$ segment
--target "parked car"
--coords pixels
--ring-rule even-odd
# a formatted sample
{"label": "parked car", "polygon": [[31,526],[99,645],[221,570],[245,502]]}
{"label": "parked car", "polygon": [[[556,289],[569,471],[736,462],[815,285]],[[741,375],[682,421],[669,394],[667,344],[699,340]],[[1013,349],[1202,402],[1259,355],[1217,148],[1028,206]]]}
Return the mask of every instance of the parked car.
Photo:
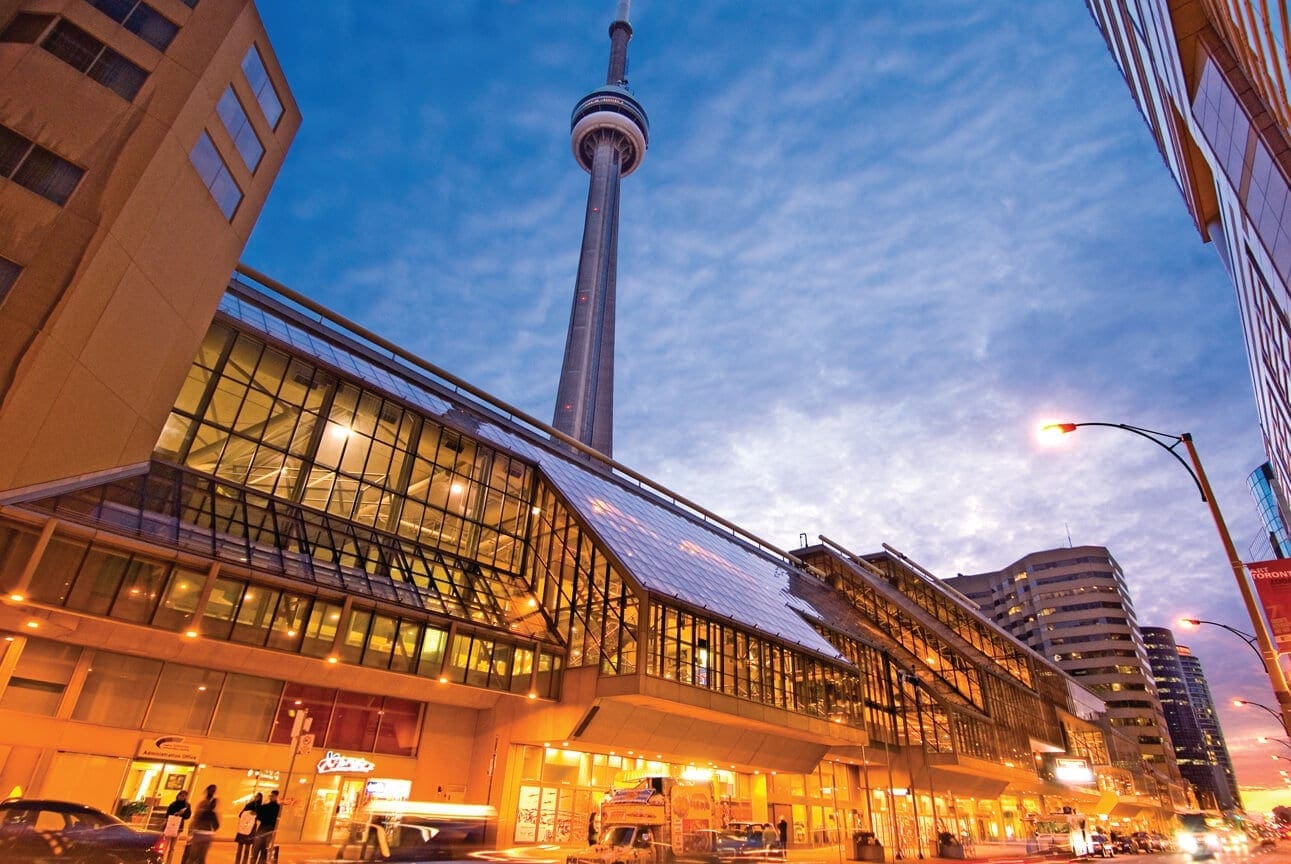
{"label": "parked car", "polygon": [[70,864],[162,864],[168,840],[159,832],[137,830],[118,819],[89,806],[70,802],[38,799],[10,799],[0,802],[0,860],[8,864],[41,864],[53,860]]}
{"label": "parked car", "polygon": [[1163,849],[1154,845],[1152,835],[1147,832],[1141,831],[1137,831],[1130,834],[1130,839],[1136,853],[1144,854],[1164,851]]}
{"label": "parked car", "polygon": [[720,858],[726,858],[745,855],[761,851],[761,844],[760,839],[756,844],[750,841],[748,835],[738,832],[707,829],[698,833],[709,836],[705,842],[710,852]]}
{"label": "parked car", "polygon": [[1130,836],[1114,831],[1109,834],[1111,847],[1116,854],[1134,854],[1138,851]]}

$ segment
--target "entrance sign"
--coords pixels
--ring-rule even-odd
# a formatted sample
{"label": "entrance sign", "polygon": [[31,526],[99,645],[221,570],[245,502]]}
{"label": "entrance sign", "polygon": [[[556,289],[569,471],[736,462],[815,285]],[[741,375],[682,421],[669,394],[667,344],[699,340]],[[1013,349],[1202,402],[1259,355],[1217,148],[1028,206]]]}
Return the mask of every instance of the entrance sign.
{"label": "entrance sign", "polygon": [[1268,620],[1279,653],[1291,652],[1291,559],[1277,559],[1269,561],[1251,563],[1247,565],[1265,614]]}
{"label": "entrance sign", "polygon": [[376,768],[374,763],[360,757],[351,757],[329,750],[323,758],[317,763],[316,770],[317,774],[371,773]]}
{"label": "entrance sign", "polygon": [[182,736],[161,736],[153,738],[145,738],[140,741],[137,752],[138,757],[167,761],[196,763],[201,761],[202,746],[198,744],[192,743]]}

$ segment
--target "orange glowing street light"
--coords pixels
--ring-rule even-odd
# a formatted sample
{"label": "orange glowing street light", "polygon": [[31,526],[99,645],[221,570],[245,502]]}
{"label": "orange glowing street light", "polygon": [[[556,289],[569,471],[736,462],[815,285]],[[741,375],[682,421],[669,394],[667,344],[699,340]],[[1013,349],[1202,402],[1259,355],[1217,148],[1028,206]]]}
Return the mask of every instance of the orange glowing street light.
{"label": "orange glowing street light", "polygon": [[[1041,427],[1042,435],[1058,439],[1082,427],[1106,427],[1124,430],[1150,441],[1169,453],[1188,473],[1194,481],[1203,502],[1207,504],[1253,628],[1258,650],[1280,709],[1278,716],[1284,730],[1291,728],[1291,692],[1280,664],[1278,652],[1257,600],[1250,580],[1233,543],[1194,445],[1190,434],[1174,435],[1127,424],[1100,422],[1050,422]],[[1177,450],[1181,444],[1185,450],[1189,460],[1184,459]]]}
{"label": "orange glowing street light", "polygon": [[1256,740],[1259,744],[1264,744],[1272,742],[1277,743],[1286,748],[1291,749],[1291,743],[1287,739],[1273,738],[1266,736],[1258,736]]}
{"label": "orange glowing street light", "polygon": [[1204,624],[1221,628],[1237,636],[1247,643],[1263,663],[1263,658],[1260,652],[1256,638],[1252,635],[1220,622],[1190,617],[1180,617],[1177,622],[1184,627],[1196,627]]}
{"label": "orange glowing street light", "polygon": [[[1240,698],[1235,698],[1231,700],[1234,706],[1239,708],[1249,706],[1258,708],[1269,714],[1281,723],[1285,733],[1287,730],[1286,725],[1280,714],[1269,707],[1260,703]],[[1260,740],[1272,740],[1262,736]]]}

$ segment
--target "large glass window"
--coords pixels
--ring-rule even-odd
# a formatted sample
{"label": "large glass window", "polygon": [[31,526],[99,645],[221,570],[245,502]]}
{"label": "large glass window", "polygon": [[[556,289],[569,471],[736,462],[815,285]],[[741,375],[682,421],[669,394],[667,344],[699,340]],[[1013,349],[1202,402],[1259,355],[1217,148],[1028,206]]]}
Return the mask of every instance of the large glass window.
{"label": "large glass window", "polygon": [[208,598],[203,612],[202,633],[208,637],[218,639],[228,639],[231,633],[235,617],[248,583],[238,580],[220,577],[216,581]]}
{"label": "large glass window", "polygon": [[81,652],[80,647],[47,640],[28,639],[23,646],[11,678],[0,699],[0,708],[50,716],[55,715]]}
{"label": "large glass window", "polygon": [[260,646],[266,642],[279,598],[279,592],[259,585],[249,585],[244,589],[231,636],[234,641]]}
{"label": "large glass window", "polygon": [[232,219],[243,197],[242,192],[233,178],[225,162],[207,133],[203,131],[197,140],[190,154],[190,160],[196,169],[204,184],[216,202],[226,219]]}
{"label": "large glass window", "polygon": [[90,4],[159,51],[165,51],[177,33],[179,27],[149,5],[139,0],[87,0]]}
{"label": "large glass window", "polygon": [[123,581],[111,611],[112,617],[137,623],[148,623],[158,602],[166,577],[166,565],[144,559],[136,558],[131,560],[125,571]]}
{"label": "large glass window", "polygon": [[352,749],[371,751],[375,749],[378,725],[381,719],[382,697],[367,694],[349,693],[342,691],[337,696],[326,740],[326,746],[338,749]]}
{"label": "large glass window", "polygon": [[179,567],[175,567],[172,572],[164,594],[153,618],[153,626],[177,631],[191,625],[206,582],[207,574]]}
{"label": "large glass window", "polygon": [[0,127],[0,177],[5,177],[62,207],[69,199],[86,170],[75,165],[8,128]]}
{"label": "large glass window", "polygon": [[74,585],[67,599],[67,607],[92,614],[106,616],[121,585],[130,562],[128,557],[92,548],[84,560]]}
{"label": "large glass window", "polygon": [[217,104],[217,112],[224,126],[248,170],[253,173],[258,166],[264,153],[264,148],[238,98],[232,87],[228,86]]}
{"label": "large glass window", "polygon": [[128,101],[132,101],[148,76],[145,71],[94,37],[64,19],[59,21],[42,43],[42,47],[80,72]]}
{"label": "large glass window", "polygon": [[225,679],[225,673],[201,668],[168,663],[162,672],[156,694],[145,722],[145,728],[157,731],[201,735],[206,735]]}
{"label": "large glass window", "polygon": [[88,543],[55,538],[50,540],[33,575],[28,596],[35,601],[52,605],[62,605],[66,599],[88,550]]}
{"label": "large glass window", "polygon": [[73,711],[73,719],[111,726],[139,728],[157,683],[162,665],[160,661],[96,651],[82,690]]}
{"label": "large glass window", "polygon": [[219,737],[263,741],[267,740],[278,708],[283,687],[282,682],[253,676],[229,673],[226,678],[223,692],[211,725],[211,735]]}
{"label": "large glass window", "polygon": [[319,601],[314,603],[309,618],[301,648],[302,653],[318,657],[323,657],[329,654],[334,642],[341,615],[341,605]]}
{"label": "large glass window", "polygon": [[288,592],[283,592],[278,603],[268,641],[268,647],[291,651],[298,650],[301,643],[310,606],[310,598]]}
{"label": "large glass window", "polygon": [[270,128],[276,128],[284,110],[257,48],[252,44],[243,60],[242,68],[268,123]]}
{"label": "large glass window", "polygon": [[391,697],[385,697],[381,714],[376,743],[373,749],[377,752],[395,755],[412,756],[416,755],[423,707],[419,702]]}

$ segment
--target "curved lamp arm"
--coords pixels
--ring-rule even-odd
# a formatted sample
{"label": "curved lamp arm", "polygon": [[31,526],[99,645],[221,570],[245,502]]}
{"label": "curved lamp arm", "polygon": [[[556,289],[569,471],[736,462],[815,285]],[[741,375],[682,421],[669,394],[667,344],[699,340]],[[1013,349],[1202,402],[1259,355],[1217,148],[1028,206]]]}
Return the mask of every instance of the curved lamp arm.
{"label": "curved lamp arm", "polygon": [[1148,440],[1165,450],[1179,463],[1194,481],[1202,501],[1207,502],[1208,498],[1196,473],[1191,466],[1179,453],[1175,448],[1191,438],[1190,434],[1176,435],[1170,434],[1122,423],[1096,422],[1084,422],[1076,423],[1064,422],[1044,425],[1043,430],[1053,430],[1065,435],[1081,427],[1104,427],[1121,429],[1130,432]]}

